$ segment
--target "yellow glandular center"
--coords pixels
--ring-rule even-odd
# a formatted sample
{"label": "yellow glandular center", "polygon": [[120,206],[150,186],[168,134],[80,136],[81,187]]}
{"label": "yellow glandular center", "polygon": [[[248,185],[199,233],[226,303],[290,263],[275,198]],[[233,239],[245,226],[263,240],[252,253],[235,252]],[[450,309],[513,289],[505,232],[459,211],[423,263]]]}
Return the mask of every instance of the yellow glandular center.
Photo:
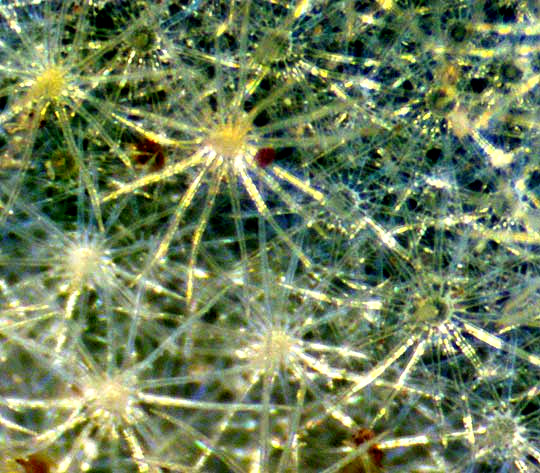
{"label": "yellow glandular center", "polygon": [[247,145],[247,136],[251,126],[246,120],[231,120],[224,124],[217,127],[215,131],[209,136],[209,144],[214,152],[218,155],[224,158],[233,158],[244,153]]}
{"label": "yellow glandular center", "polygon": [[57,66],[52,66],[44,70],[35,80],[29,92],[28,97],[30,100],[45,101],[53,101],[58,99],[63,93],[65,91],[66,85],[65,71],[61,68]]}

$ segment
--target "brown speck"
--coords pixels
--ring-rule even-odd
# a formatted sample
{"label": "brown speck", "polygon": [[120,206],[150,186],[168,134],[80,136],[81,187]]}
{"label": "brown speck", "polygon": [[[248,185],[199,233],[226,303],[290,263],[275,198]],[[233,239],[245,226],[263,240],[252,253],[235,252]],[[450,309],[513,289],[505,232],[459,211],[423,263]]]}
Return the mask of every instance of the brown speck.
{"label": "brown speck", "polygon": [[162,169],[165,164],[165,155],[162,146],[158,143],[147,138],[143,137],[142,139],[133,145],[134,150],[133,154],[133,158],[136,164],[143,166],[150,165],[150,171],[156,171]]}
{"label": "brown speck", "polygon": [[[367,456],[361,455],[341,470],[340,473],[382,473],[383,452],[377,444],[372,444],[367,450]],[[352,439],[351,446],[358,447],[367,442],[371,442],[375,437],[373,430],[365,428],[360,428],[353,434]]]}
{"label": "brown speck", "polygon": [[19,458],[19,459],[14,460],[23,467],[25,473],[50,473],[52,464],[49,460],[42,456],[38,454],[32,454],[26,459]]}

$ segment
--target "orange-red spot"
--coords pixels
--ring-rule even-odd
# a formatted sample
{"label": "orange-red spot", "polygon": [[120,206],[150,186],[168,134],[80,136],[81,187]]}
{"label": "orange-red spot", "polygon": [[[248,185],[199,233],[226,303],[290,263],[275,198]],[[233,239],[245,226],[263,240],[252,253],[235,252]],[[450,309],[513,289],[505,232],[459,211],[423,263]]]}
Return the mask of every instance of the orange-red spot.
{"label": "orange-red spot", "polygon": [[276,151],[272,148],[262,148],[257,151],[254,159],[261,168],[265,168],[274,161],[276,157]]}

